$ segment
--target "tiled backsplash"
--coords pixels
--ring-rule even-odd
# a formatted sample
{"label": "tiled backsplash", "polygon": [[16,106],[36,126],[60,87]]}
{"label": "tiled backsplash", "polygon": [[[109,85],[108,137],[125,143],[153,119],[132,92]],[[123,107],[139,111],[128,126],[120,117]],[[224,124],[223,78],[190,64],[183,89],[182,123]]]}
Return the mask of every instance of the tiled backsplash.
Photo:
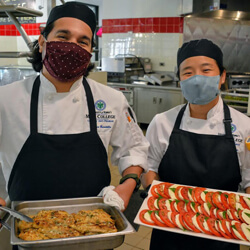
{"label": "tiled backsplash", "polygon": [[[20,36],[20,34],[18,30],[17,29],[14,24],[10,25],[0,25],[0,36]],[[28,35],[40,35],[40,33],[39,26],[43,23],[32,23],[28,24],[22,24],[22,26]]]}

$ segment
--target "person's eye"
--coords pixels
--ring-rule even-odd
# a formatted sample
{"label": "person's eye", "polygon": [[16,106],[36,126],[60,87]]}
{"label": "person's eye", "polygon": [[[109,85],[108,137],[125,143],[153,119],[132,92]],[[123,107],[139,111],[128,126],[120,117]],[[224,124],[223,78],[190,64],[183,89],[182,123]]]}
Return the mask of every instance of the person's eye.
{"label": "person's eye", "polygon": [[186,76],[191,75],[191,72],[185,72],[186,73],[182,74]]}
{"label": "person's eye", "polygon": [[88,42],[84,41],[80,41],[79,44],[83,46],[83,45],[88,46],[90,44]]}
{"label": "person's eye", "polygon": [[203,70],[205,72],[210,72],[212,70],[208,68]]}

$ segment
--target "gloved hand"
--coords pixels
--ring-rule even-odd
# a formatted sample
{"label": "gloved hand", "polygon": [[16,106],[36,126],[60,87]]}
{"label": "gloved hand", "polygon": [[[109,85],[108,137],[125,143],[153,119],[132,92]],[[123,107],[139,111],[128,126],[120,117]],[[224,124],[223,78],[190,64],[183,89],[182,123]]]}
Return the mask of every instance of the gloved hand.
{"label": "gloved hand", "polygon": [[104,202],[106,204],[117,207],[119,210],[123,211],[125,209],[124,204],[124,203],[123,199],[119,196],[117,192],[113,191],[115,187],[113,186],[106,186],[108,187],[104,187],[98,195],[99,196],[103,196]]}

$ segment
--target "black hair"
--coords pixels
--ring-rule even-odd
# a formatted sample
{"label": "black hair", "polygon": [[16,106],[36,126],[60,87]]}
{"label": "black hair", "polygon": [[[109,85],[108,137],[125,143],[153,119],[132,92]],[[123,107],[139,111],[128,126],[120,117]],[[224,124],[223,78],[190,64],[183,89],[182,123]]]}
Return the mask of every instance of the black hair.
{"label": "black hair", "polygon": [[[39,47],[38,40],[35,40],[33,43],[33,48],[31,56],[27,59],[32,65],[33,69],[37,72],[39,72],[41,71],[43,66],[42,59],[42,55],[39,51]],[[44,28],[44,29],[41,33],[46,39],[51,31],[54,27],[54,22]],[[94,63],[90,63],[88,66],[86,71],[84,75],[86,77],[88,76],[90,71],[94,69],[95,66]],[[95,47],[94,35],[94,33],[92,37],[91,46],[92,48]]]}

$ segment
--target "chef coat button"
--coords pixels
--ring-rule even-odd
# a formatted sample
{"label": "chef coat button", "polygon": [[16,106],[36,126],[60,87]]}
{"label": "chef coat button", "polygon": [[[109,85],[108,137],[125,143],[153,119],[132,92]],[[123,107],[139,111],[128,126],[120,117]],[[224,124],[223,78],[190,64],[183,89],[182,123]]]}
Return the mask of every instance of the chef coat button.
{"label": "chef coat button", "polygon": [[187,123],[189,126],[192,122],[190,119],[187,119]]}
{"label": "chef coat button", "polygon": [[79,98],[75,97],[73,99],[73,103],[75,103],[79,101]]}
{"label": "chef coat button", "polygon": [[210,124],[210,127],[213,128],[216,126],[216,120],[212,120]]}
{"label": "chef coat button", "polygon": [[53,95],[51,94],[49,95],[48,95],[47,99],[51,101],[53,99]]}

